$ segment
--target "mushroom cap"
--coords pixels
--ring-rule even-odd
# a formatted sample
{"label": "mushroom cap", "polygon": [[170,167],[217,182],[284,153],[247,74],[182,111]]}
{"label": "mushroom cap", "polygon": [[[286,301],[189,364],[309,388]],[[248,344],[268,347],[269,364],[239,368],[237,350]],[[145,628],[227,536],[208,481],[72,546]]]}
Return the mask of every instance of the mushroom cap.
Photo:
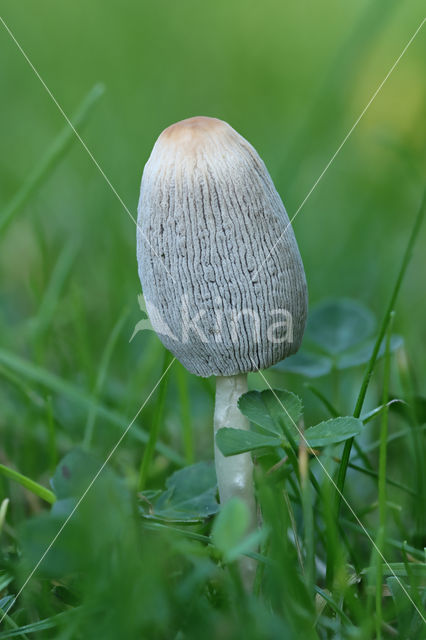
{"label": "mushroom cap", "polygon": [[266,368],[296,352],[302,340],[307,312],[307,288],[303,265],[293,231],[283,204],[263,162],[254,148],[228,124],[216,118],[194,117],[175,123],[163,131],[157,140],[143,172],[138,210],[137,253],[140,278],[150,320],[163,343],[189,371],[203,377],[214,375],[228,376]]}

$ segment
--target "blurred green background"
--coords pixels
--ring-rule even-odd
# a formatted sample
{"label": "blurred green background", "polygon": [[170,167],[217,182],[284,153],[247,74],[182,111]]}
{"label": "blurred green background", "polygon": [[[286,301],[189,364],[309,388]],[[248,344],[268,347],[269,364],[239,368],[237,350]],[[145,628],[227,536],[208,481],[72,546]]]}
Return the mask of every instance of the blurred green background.
{"label": "blurred green background", "polygon": [[[178,119],[200,114],[219,117],[229,122],[255,146],[266,163],[289,212],[293,215],[423,18],[421,2],[314,2],[286,3],[274,1],[161,2],[28,2],[2,1],[3,18],[67,115],[71,116],[93,85],[102,81],[107,91],[93,108],[81,132],[84,140],[131,213],[136,214],[140,176],[153,144],[162,129]],[[132,415],[158,378],[160,345],[154,334],[140,333],[129,343],[134,326],[141,316],[136,297],[140,291],[135,254],[135,225],[78,140],[0,236],[0,323],[3,346],[88,391],[93,389],[106,341],[125,308],[130,311],[117,339],[105,385],[106,400],[124,415]],[[330,296],[354,297],[371,307],[378,316],[382,315],[422,193],[425,164],[425,99],[424,66],[426,39],[421,31],[293,223],[306,269],[311,304]],[[0,205],[2,210],[22,185],[64,126],[64,119],[3,25],[0,31],[2,62],[0,67],[1,111]],[[395,330],[403,334],[419,375],[426,365],[424,319],[426,304],[423,279],[426,275],[425,228],[423,230],[398,303]],[[25,411],[17,412],[6,388],[1,426],[25,428]],[[195,423],[209,424],[206,386],[198,385],[194,401]],[[73,416],[65,428],[80,431],[79,420]],[[43,322],[33,321],[42,313]]]}
{"label": "blurred green background", "polygon": [[[423,18],[422,2],[337,2],[220,1],[214,2],[109,2],[1,1],[3,17],[67,115],[71,115],[90,88],[100,80],[107,88],[82,136],[131,212],[135,213],[142,168],[160,131],[172,122],[197,114],[221,117],[251,141],[266,162],[290,215],[295,211]],[[420,198],[424,173],[425,96],[424,65],[426,38],[420,33],[296,219],[294,225],[306,269],[312,303],[328,295],[359,297],[377,311],[381,309]],[[37,300],[57,256],[71,238],[79,243],[69,288],[78,288],[91,330],[90,342],[101,348],[121,307],[135,304],[139,288],[135,259],[135,230],[134,225],[78,141],[2,238],[0,255],[3,319],[15,325],[37,311]],[[65,123],[60,113],[2,25],[1,32],[1,114],[0,203],[3,207],[20,187]],[[425,308],[421,274],[426,274],[425,252],[418,250],[398,306],[397,328],[403,331],[419,366],[423,366],[425,338],[422,319]],[[67,294],[51,320],[50,339],[60,341],[59,349],[67,349],[75,371],[81,370],[71,345]],[[143,355],[143,339],[122,347]],[[424,229],[419,244],[425,241]]]}
{"label": "blurred green background", "polygon": [[[422,1],[373,0],[339,1],[218,0],[211,2],[148,0],[0,1],[1,15],[66,114],[70,117],[93,86],[101,81],[106,89],[79,130],[90,151],[131,213],[135,216],[142,170],[158,134],[171,123],[197,114],[225,119],[255,146],[271,173],[291,218],[423,19]],[[46,485],[58,459],[90,432],[92,448],[103,457],[151,391],[161,372],[162,347],[155,335],[144,331],[128,342],[140,317],[134,223],[78,140],[69,149],[0,234],[0,462],[14,467]],[[294,227],[305,266],[312,305],[328,297],[352,297],[369,306],[381,319],[424,188],[426,92],[425,77],[426,35],[424,26],[296,218]],[[0,23],[0,218],[66,124],[63,117],[5,28]],[[180,457],[183,453],[181,422],[193,426],[196,460],[212,458],[213,380],[197,380],[176,363],[171,371],[161,439]],[[394,331],[403,335],[419,388],[423,386],[426,361],[425,312],[426,228],[422,228],[398,303]],[[155,402],[149,402],[112,461],[119,473],[135,484],[144,446],[137,434],[140,427],[148,431],[155,416]],[[12,498],[7,535],[14,541],[15,526],[41,509],[21,488],[0,478],[1,494]],[[277,384],[301,392],[307,415],[322,419],[325,412],[303,387],[302,378],[274,374]],[[337,399],[340,413],[352,413],[358,380],[344,378]],[[159,487],[173,467],[165,456],[158,455],[150,472],[150,486]],[[390,450],[391,475],[398,479],[410,472],[410,456],[400,456],[398,445]],[[363,482],[347,488],[360,505],[376,496]],[[261,378],[252,376],[251,386],[264,387]]]}
{"label": "blurred green background", "polygon": [[[66,113],[70,116],[94,84],[101,82],[107,87],[82,130],[82,137],[130,211],[135,215],[142,169],[158,134],[173,121],[199,114],[221,117],[251,141],[267,164],[291,217],[422,20],[422,2],[312,2],[288,3],[273,1],[166,2],[102,1],[57,3],[2,0],[2,16]],[[141,333],[128,342],[140,314],[136,296],[140,292],[135,255],[135,225],[78,140],[0,236],[0,323],[3,347],[89,391],[94,387],[106,341],[126,307],[130,313],[120,331],[102,392],[109,403],[125,415],[131,415],[150,391],[160,369],[160,346],[154,334]],[[382,315],[422,192],[424,172],[425,97],[424,66],[426,39],[421,31],[297,217],[294,226],[306,270],[311,304],[330,296],[358,298],[378,315]],[[1,55],[1,114],[0,203],[2,210],[26,181],[64,125],[64,119],[3,25],[0,30]],[[419,376],[425,367],[424,294],[426,228],[422,230],[398,306],[394,329],[403,335]],[[26,426],[25,410],[17,413],[6,388],[0,421],[15,433]],[[203,425],[210,421],[211,386],[198,384],[192,410]],[[64,430],[81,432],[79,420],[72,412]],[[106,442],[114,438],[104,426]]]}

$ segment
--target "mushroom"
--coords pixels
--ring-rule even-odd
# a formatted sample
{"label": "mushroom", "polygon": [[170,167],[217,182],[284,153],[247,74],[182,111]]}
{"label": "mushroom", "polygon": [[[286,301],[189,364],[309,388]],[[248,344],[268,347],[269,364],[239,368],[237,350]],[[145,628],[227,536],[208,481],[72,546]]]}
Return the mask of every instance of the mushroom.
{"label": "mushroom", "polygon": [[[307,289],[303,265],[293,231],[284,207],[266,167],[254,148],[228,124],[216,118],[194,117],[176,123],[165,129],[158,138],[143,172],[138,212],[137,251],[139,274],[150,320],[161,341],[190,372],[203,377],[216,376],[214,432],[223,427],[249,429],[248,419],[238,410],[238,398],[247,391],[247,374],[270,366],[297,351],[303,336],[307,311]],[[251,454],[247,453],[227,458],[215,447],[215,459],[220,501],[224,503],[235,496],[241,498],[250,510],[252,526],[257,525]]]}

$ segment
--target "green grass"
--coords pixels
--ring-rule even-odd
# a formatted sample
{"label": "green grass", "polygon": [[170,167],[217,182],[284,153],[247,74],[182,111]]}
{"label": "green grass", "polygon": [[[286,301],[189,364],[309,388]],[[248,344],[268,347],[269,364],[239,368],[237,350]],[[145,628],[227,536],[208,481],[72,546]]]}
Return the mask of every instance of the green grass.
{"label": "green grass", "polygon": [[[220,512],[211,465],[214,380],[195,378],[176,360],[25,588],[21,587],[171,360],[153,332],[132,333],[140,318],[134,225],[6,32],[0,24],[2,106],[0,176],[0,619],[0,638],[111,639],[333,639],[352,640],[425,638],[426,572],[425,376],[426,364],[424,274],[426,270],[424,211],[420,204],[424,193],[424,27],[294,221],[309,286],[311,319],[326,299],[364,314],[366,306],[379,322],[368,337],[367,358],[344,348],[336,357],[308,334],[302,349],[315,358],[302,374],[280,368],[249,376],[249,389],[286,389],[301,398],[305,436],[313,425],[352,414],[362,419],[360,434],[341,442],[304,449],[277,408],[284,431],[264,448],[254,447],[256,491],[262,514],[262,528],[253,536],[244,536],[241,504]],[[1,14],[133,215],[136,209],[141,170],[160,131],[172,122],[198,113],[226,119],[255,145],[266,163],[292,216],[424,16],[421,2],[318,3],[236,2],[197,3],[193,0],[164,3],[98,1],[65,3],[3,0]],[[253,593],[244,592],[237,567],[241,554],[258,562]],[[314,366],[332,361],[329,372],[317,377]],[[333,478],[354,511],[338,498]],[[392,331],[404,340],[394,343],[388,326],[393,311]]]}

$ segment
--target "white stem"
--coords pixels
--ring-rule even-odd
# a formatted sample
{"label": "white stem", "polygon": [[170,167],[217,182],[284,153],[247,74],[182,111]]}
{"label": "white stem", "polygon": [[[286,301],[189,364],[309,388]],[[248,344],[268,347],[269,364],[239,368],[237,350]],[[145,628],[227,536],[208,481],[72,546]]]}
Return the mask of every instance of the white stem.
{"label": "white stem", "polygon": [[[250,531],[256,527],[257,521],[253,479],[253,465],[250,452],[228,457],[223,456],[216,444],[216,434],[219,429],[226,427],[249,430],[249,420],[239,411],[237,403],[240,396],[247,392],[247,374],[238,374],[238,375],[222,377],[218,376],[216,380],[216,393],[214,419],[215,451],[215,462],[220,501],[221,505],[236,496],[247,505],[250,516]],[[250,589],[253,583],[255,571],[255,563],[251,558],[243,557],[240,563],[243,582],[247,589]]]}

